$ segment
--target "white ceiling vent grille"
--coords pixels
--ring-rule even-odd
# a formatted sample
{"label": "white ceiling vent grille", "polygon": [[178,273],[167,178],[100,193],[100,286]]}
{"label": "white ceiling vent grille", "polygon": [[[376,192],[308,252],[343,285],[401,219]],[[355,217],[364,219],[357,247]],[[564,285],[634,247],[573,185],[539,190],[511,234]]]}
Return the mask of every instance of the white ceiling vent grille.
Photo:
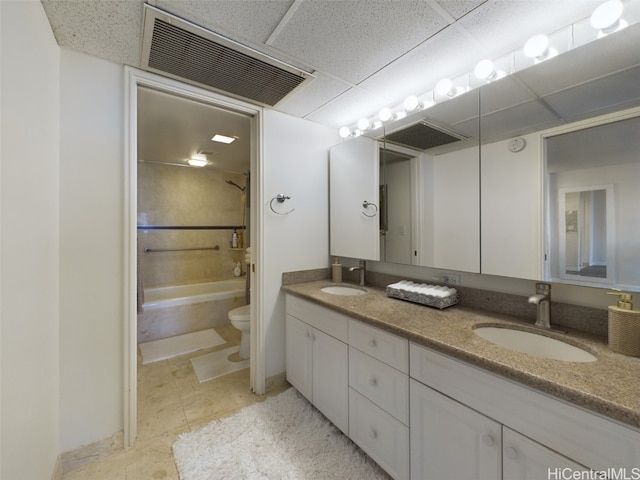
{"label": "white ceiling vent grille", "polygon": [[313,75],[308,73],[176,17],[145,4],[144,25],[141,68],[212,88],[245,99],[272,107]]}

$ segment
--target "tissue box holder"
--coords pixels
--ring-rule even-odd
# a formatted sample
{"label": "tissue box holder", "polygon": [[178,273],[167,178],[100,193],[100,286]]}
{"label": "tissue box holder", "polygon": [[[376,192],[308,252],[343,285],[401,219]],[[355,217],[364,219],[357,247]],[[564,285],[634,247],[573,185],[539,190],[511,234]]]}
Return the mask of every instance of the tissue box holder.
{"label": "tissue box holder", "polygon": [[445,297],[437,297],[395,288],[388,286],[386,288],[386,295],[391,298],[399,299],[419,304],[437,308],[442,310],[447,307],[457,304],[459,299],[459,294],[456,292],[455,294]]}

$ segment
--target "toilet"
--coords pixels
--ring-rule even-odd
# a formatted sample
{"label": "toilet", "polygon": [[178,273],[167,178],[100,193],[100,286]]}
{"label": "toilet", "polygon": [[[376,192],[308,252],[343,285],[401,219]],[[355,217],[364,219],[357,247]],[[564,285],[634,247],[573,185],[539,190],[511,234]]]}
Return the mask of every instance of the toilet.
{"label": "toilet", "polygon": [[239,354],[240,358],[245,359],[249,358],[250,350],[250,304],[228,311],[228,317],[232,325],[242,333]]}

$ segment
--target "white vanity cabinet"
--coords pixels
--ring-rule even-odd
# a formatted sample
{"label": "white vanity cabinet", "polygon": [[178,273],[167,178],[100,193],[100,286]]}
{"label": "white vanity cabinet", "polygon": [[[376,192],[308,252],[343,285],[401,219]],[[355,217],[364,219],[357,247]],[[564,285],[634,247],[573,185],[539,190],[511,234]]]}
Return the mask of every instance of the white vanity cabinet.
{"label": "white vanity cabinet", "polygon": [[[506,427],[503,427],[503,479],[518,480],[555,478],[562,478],[562,471],[566,468],[565,475],[569,472],[579,472],[588,470],[587,468],[574,462],[559,454]],[[588,476],[582,477],[577,478],[589,478]]]}
{"label": "white vanity cabinet", "polygon": [[496,480],[501,478],[501,424],[463,405],[412,379],[410,396],[411,412],[411,478],[417,480],[429,479],[448,480],[468,479],[487,480]]}
{"label": "white vanity cabinet", "polygon": [[357,444],[395,479],[409,479],[409,413],[408,340],[355,320],[351,318],[349,325],[349,436]]}
{"label": "white vanity cabinet", "polygon": [[567,468],[577,471],[588,469],[604,471],[610,468],[626,469],[629,473],[640,464],[640,431],[614,422],[605,418],[509,381],[490,373],[415,344],[410,344],[411,397],[411,432],[412,478],[481,478],[502,479],[561,478],[561,474],[548,476],[548,469],[554,472]]}
{"label": "white vanity cabinet", "polygon": [[286,375],[289,382],[312,403],[333,423],[348,435],[348,344],[348,317],[306,301],[289,295],[287,299],[286,338]]}

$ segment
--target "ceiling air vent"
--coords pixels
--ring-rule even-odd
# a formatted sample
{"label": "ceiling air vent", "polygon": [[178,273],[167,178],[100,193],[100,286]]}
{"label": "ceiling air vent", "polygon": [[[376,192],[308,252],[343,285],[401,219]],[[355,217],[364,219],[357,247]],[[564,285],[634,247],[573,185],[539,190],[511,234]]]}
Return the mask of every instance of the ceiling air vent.
{"label": "ceiling air vent", "polygon": [[272,107],[308,79],[314,77],[310,74],[181,19],[145,4],[141,68],[192,83],[208,87],[245,99]]}
{"label": "ceiling air vent", "polygon": [[385,135],[385,140],[392,143],[420,150],[425,150],[456,142],[466,138],[452,132],[448,132],[441,128],[430,124],[425,121],[421,121],[402,129]]}

